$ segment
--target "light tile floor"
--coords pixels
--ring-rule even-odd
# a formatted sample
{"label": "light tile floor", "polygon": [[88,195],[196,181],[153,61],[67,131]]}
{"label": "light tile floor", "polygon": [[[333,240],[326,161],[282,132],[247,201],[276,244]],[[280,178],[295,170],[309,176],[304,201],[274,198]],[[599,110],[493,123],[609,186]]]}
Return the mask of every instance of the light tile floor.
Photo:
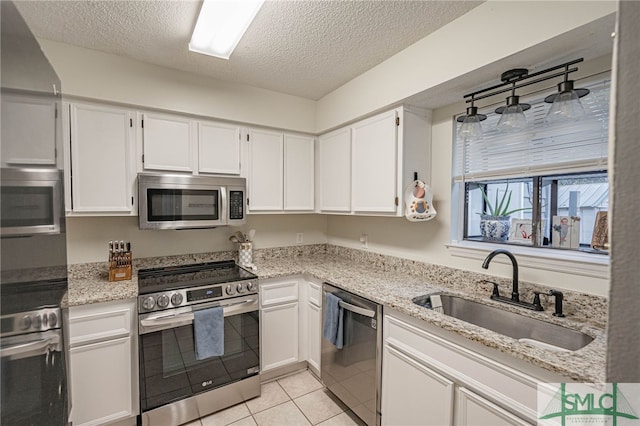
{"label": "light tile floor", "polygon": [[324,426],[364,426],[364,423],[351,412],[329,392],[322,385],[310,371],[306,370],[262,385],[261,396],[189,423],[184,426],[279,426],[317,425]]}

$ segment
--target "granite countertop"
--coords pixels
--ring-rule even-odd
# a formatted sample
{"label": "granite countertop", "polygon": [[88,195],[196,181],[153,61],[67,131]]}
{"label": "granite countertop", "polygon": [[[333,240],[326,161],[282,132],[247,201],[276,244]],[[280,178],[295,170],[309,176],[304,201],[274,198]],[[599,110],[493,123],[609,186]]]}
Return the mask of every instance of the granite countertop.
{"label": "granite countertop", "polygon": [[[485,276],[454,269],[396,258],[374,255],[361,259],[353,258],[355,250],[336,248],[308,252],[286,252],[254,257],[258,278],[264,279],[298,275],[304,275],[332,283],[346,290],[469,339],[531,363],[546,370],[560,374],[573,380],[587,382],[601,382],[605,380],[606,337],[604,331],[606,312],[606,300],[588,295],[565,294],[567,318],[552,317],[552,308],[542,312],[534,312],[492,301],[488,297],[493,286],[480,283]],[[411,301],[413,297],[439,291],[459,296],[581,331],[593,337],[594,341],[578,351],[560,352],[543,349],[416,305]],[[70,272],[68,304],[72,306],[137,297],[137,275],[130,281],[108,282],[106,264],[76,265]],[[180,257],[174,256],[168,263],[180,263]],[[190,257],[185,264],[201,260]],[[220,259],[230,253],[220,253]],[[525,300],[529,300],[529,295],[525,293]],[[525,284],[523,290],[528,291]]]}

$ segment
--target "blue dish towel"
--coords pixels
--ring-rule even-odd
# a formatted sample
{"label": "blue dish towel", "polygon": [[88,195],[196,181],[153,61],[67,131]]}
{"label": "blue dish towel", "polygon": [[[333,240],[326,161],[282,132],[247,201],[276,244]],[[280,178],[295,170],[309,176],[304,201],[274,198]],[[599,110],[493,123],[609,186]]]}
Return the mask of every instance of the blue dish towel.
{"label": "blue dish towel", "polygon": [[200,360],[216,356],[222,356],[224,353],[224,316],[223,307],[215,307],[207,309],[194,311],[194,327],[195,355],[196,359]]}
{"label": "blue dish towel", "polygon": [[343,318],[343,309],[339,306],[340,298],[330,293],[326,293],[325,298],[325,316],[323,326],[323,335],[331,344],[335,345],[338,349],[342,349],[344,341]]}

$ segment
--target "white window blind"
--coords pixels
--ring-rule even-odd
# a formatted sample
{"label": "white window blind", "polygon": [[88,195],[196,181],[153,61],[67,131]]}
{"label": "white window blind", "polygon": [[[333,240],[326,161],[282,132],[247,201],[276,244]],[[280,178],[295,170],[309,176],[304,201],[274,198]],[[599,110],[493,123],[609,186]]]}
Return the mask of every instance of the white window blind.
{"label": "white window blind", "polygon": [[482,122],[483,130],[483,140],[465,142],[457,138],[457,132],[462,124],[455,122],[453,178],[456,182],[565,173],[584,172],[607,169],[609,116],[609,102],[610,82],[609,79],[595,83],[587,84],[576,84],[577,87],[587,87],[591,92],[581,100],[586,113],[580,120],[574,121],[569,120],[548,124],[544,119],[551,104],[544,103],[544,98],[549,92],[536,98],[521,97],[521,102],[531,104],[531,109],[525,112],[528,123],[528,130],[513,134],[499,132],[496,127],[500,115],[490,111],[483,112],[488,118]]}

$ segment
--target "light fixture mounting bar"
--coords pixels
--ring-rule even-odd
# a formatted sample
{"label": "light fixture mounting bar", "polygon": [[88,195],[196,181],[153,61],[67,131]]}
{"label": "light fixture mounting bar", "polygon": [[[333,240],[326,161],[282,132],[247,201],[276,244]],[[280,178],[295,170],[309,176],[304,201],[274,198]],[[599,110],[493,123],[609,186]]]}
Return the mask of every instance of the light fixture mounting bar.
{"label": "light fixture mounting bar", "polygon": [[[584,61],[583,57],[575,60],[543,70],[514,79],[480,90],[464,95],[463,98],[471,98],[466,100],[467,103],[487,98],[499,94],[540,82],[557,77],[567,75],[578,70],[578,68],[568,68],[569,66]],[[544,75],[551,72],[565,67],[565,70],[550,75]],[[529,79],[543,75],[543,76],[534,80]],[[519,82],[530,80],[524,83]],[[480,94],[485,94],[481,96],[476,96]],[[520,84],[514,85],[514,83],[521,83]]]}

